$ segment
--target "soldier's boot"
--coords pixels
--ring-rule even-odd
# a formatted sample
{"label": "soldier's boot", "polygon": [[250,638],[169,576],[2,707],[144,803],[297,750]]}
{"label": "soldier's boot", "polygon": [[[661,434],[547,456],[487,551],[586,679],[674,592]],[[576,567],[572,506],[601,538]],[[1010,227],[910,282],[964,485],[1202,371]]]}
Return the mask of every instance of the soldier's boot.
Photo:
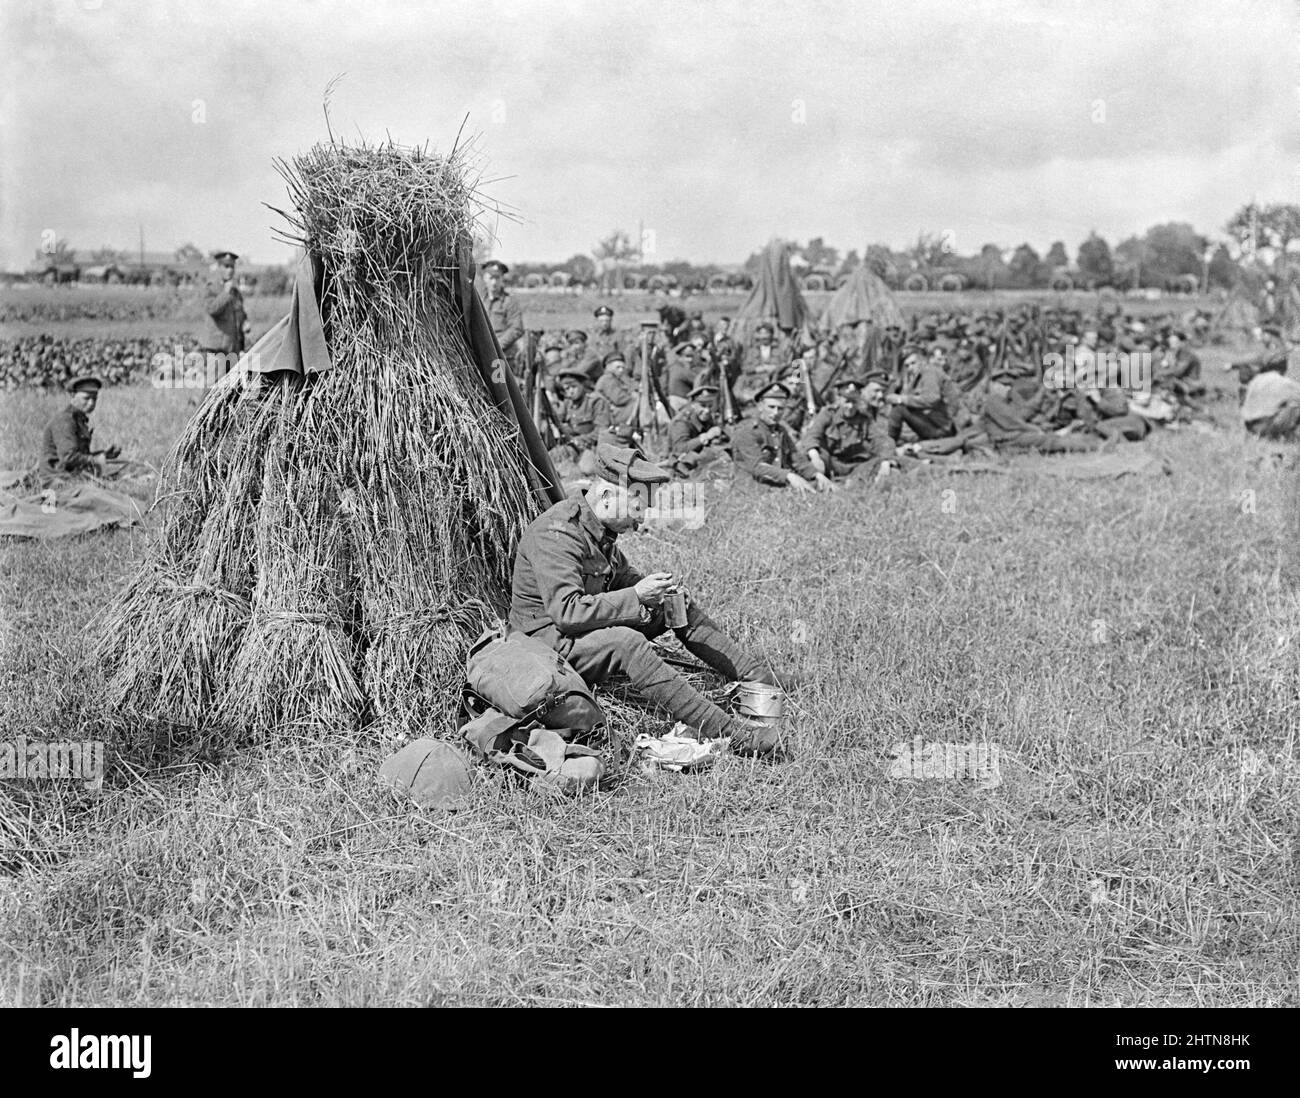
{"label": "soldier's boot", "polygon": [[674,631],[688,651],[730,680],[759,682],[790,690],[802,684],[802,677],[792,673],[775,671],[766,661],[745,651],[716,625],[708,615],[694,606],[689,606],[687,626]]}

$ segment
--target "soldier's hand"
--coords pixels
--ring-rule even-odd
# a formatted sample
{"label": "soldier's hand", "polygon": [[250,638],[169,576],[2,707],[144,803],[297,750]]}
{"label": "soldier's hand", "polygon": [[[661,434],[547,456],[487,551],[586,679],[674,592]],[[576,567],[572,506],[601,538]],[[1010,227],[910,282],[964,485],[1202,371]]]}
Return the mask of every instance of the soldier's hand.
{"label": "soldier's hand", "polygon": [[836,485],[827,477],[822,473],[817,474],[815,482],[818,490],[825,492],[833,492],[838,490]]}
{"label": "soldier's hand", "polygon": [[787,481],[789,486],[801,492],[809,493],[814,491],[813,486],[804,478],[798,474],[790,472],[787,477]]}
{"label": "soldier's hand", "polygon": [[652,607],[660,605],[665,595],[671,592],[676,585],[673,575],[668,573],[653,573],[645,577],[636,583],[634,589],[641,604],[647,606]]}

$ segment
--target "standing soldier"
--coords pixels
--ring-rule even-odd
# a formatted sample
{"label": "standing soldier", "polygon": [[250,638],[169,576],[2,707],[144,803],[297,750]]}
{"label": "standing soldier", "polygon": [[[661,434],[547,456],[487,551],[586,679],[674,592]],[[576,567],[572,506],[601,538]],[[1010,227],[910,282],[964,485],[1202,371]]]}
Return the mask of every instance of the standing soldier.
{"label": "standing soldier", "polygon": [[604,362],[610,353],[625,351],[613,327],[614,312],[610,306],[601,303],[594,311],[594,317],[596,321],[596,328],[588,341],[589,352]]}
{"label": "standing soldier", "polygon": [[582,463],[583,457],[596,446],[600,434],[608,429],[611,423],[609,408],[602,396],[588,391],[588,377],[582,369],[570,368],[560,372],[558,376],[563,396],[555,410],[560,440],[551,451],[552,458],[558,462]]}
{"label": "standing soldier", "polygon": [[[206,360],[214,366],[207,371],[209,384],[229,372],[247,345],[247,318],[242,295],[235,282],[235,266],[238,256],[231,251],[219,251],[214,254],[213,273],[204,286],[203,299],[205,314],[205,329],[200,342]],[[215,360],[209,356],[223,356]]]}
{"label": "standing soldier", "polygon": [[505,288],[505,277],[509,272],[509,266],[498,260],[489,260],[482,268],[487,294],[486,307],[489,319],[502,351],[518,378],[521,373],[521,353],[523,346],[521,341],[525,331],[521,308]]}
{"label": "standing soldier", "polygon": [[[521,538],[514,563],[509,618],[511,626],[552,646],[589,683],[598,683],[620,671],[643,696],[692,729],[700,740],[730,737],[733,751],[766,755],[779,745],[779,728],[739,720],[717,706],[663,660],[650,641],[668,630],[662,600],[680,589],[678,578],[662,571],[644,575],[633,568],[616,542],[620,534],[635,530],[643,523],[652,488],[671,479],[666,471],[649,463],[638,450],[600,445],[594,459],[595,480],[585,493],[556,503],[528,526]],[[672,629],[686,649],[729,680],[747,680],[788,688],[797,685],[796,678],[775,672],[765,661],[742,649],[692,599],[687,606],[685,624]]]}
{"label": "standing soldier", "polygon": [[772,383],[757,393],[754,419],[746,420],[736,426],[732,433],[732,453],[735,463],[759,483],[775,487],[790,487],[808,493],[815,489],[810,479],[816,480],[823,490],[830,487],[830,481],[823,475],[817,474],[805,457],[798,455],[791,434],[782,419],[792,395],[790,390],[780,383]]}
{"label": "standing soldier", "polygon": [[799,440],[799,451],[806,455],[814,470],[831,478],[852,478],[859,481],[873,479],[897,467],[895,447],[879,411],[884,405],[886,375],[872,372],[861,387],[856,378],[840,378],[834,385],[835,400],[819,411],[806,426]]}

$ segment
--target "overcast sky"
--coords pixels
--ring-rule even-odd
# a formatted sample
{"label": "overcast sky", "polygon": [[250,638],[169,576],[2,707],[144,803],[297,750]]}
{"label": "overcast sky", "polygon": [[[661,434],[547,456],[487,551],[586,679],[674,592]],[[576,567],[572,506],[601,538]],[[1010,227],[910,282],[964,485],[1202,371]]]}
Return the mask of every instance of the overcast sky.
{"label": "overcast sky", "polygon": [[491,3],[301,0],[0,0],[0,266],[25,267],[48,228],[79,248],[135,246],[141,222],[149,249],[228,246],[258,261],[279,261],[288,251],[271,236],[285,190],[271,163],[325,137],[321,95],[330,79],[343,72],[330,109],[334,133],[449,146],[467,114],[492,196],[521,219],[499,221],[496,254],[508,260],[564,260],[618,227],[649,230],[657,259],[740,261],[771,237],[823,238],[845,251],[878,240],[900,247],[921,231],[949,232],[959,251],[1065,239],[1071,252],[1092,227],[1114,242],[1155,223],[1181,219],[1213,234],[1244,200],[1297,201],[1297,16],[1290,0],[1067,3],[894,0],[887,4],[747,0],[701,3],[678,0],[497,0]]}

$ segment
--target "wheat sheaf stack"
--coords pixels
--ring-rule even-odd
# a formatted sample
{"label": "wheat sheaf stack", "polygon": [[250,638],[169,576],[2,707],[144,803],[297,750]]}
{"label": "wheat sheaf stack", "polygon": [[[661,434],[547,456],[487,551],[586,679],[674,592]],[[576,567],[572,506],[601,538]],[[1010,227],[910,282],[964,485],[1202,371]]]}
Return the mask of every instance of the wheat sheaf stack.
{"label": "wheat sheaf stack", "polygon": [[468,256],[478,203],[464,154],[439,155],[389,144],[346,146],[332,141],[278,165],[294,206],[286,233],[318,263],[320,308],[330,367],[319,372],[253,374],[211,390],[170,455],[158,491],[164,521],[143,566],[107,614],[99,655],[107,677],[109,703],[118,714],[191,746],[218,746],[242,739],[362,728],[421,735],[454,729],[466,643],[506,607],[512,556],[522,530],[543,507],[555,474],[521,442],[521,424],[494,399],[466,317],[480,303],[473,297]]}

